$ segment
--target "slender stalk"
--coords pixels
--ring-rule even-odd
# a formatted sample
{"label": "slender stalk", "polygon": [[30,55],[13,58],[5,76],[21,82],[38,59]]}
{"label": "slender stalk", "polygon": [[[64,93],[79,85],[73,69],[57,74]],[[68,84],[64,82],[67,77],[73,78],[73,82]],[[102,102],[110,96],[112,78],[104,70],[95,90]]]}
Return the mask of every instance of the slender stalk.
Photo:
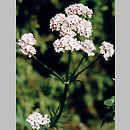
{"label": "slender stalk", "polygon": [[70,66],[71,52],[69,52],[68,63],[66,77],[66,82],[64,91],[63,96],[61,101],[61,105],[58,115],[53,119],[51,124],[50,127],[51,129],[54,125],[55,127],[55,125],[59,119],[62,114],[63,109],[65,102],[66,98],[69,85],[69,74]]}
{"label": "slender stalk", "polygon": [[50,71],[51,71],[52,74],[57,77],[57,78],[63,82],[65,82],[65,80],[58,74],[53,70],[43,63],[39,60],[33,55],[34,59],[36,60],[47,69]]}
{"label": "slender stalk", "polygon": [[80,74],[88,68],[92,66],[97,60],[101,58],[102,55],[98,55],[100,56],[96,59],[90,64],[79,72],[78,72],[70,82],[74,81],[78,76]]}
{"label": "slender stalk", "polygon": [[66,82],[68,82],[69,78],[69,74],[70,66],[71,54],[70,50],[68,53],[69,57],[68,55],[68,63],[66,76]]}
{"label": "slender stalk", "polygon": [[84,54],[77,67],[73,73],[72,76],[73,77],[77,71],[85,57],[86,54]]}

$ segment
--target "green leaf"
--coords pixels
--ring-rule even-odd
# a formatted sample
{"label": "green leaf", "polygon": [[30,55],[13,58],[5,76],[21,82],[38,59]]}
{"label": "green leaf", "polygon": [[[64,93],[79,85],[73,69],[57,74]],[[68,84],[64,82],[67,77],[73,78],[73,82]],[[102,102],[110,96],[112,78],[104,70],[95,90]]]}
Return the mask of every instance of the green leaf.
{"label": "green leaf", "polygon": [[55,126],[63,129],[65,129],[65,128],[59,125],[57,125]]}
{"label": "green leaf", "polygon": [[115,96],[112,96],[111,99],[113,100],[113,104],[115,101]]}
{"label": "green leaf", "polygon": [[53,118],[53,117],[50,107],[48,105],[48,110],[51,117]]}
{"label": "green leaf", "polygon": [[64,118],[60,118],[59,121],[63,121],[72,120],[72,117],[68,117]]}
{"label": "green leaf", "polygon": [[57,77],[52,74],[50,74],[50,76],[56,79],[59,79]]}
{"label": "green leaf", "polygon": [[103,11],[104,11],[108,10],[108,6],[104,6],[100,9]]}
{"label": "green leaf", "polygon": [[56,114],[53,108],[51,106],[51,109],[53,113],[53,115],[57,115]]}
{"label": "green leaf", "polygon": [[24,0],[19,0],[17,1],[21,4],[23,1]]}
{"label": "green leaf", "polygon": [[104,105],[109,106],[113,106],[114,104],[113,105],[113,100],[109,99],[108,99],[104,101]]}
{"label": "green leaf", "polygon": [[56,126],[54,127],[58,130],[60,129]]}
{"label": "green leaf", "polygon": [[56,116],[56,113],[53,108],[48,106],[48,110],[51,117],[52,118]]}
{"label": "green leaf", "polygon": [[56,112],[56,115],[59,110],[61,106],[61,102],[57,108],[55,114]]}
{"label": "green leaf", "polygon": [[72,121],[63,122],[59,121],[56,123],[63,124],[67,124],[71,122]]}
{"label": "green leaf", "polygon": [[115,121],[115,116],[113,116],[113,120]]}
{"label": "green leaf", "polygon": [[112,107],[113,112],[115,112],[115,106]]}

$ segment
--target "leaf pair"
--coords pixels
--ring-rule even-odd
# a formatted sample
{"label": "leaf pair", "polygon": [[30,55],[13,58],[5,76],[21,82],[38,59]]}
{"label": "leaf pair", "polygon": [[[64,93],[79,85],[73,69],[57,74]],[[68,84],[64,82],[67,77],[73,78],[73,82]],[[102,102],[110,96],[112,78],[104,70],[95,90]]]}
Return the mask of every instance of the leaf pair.
{"label": "leaf pair", "polygon": [[[65,128],[60,125],[66,124],[71,122],[72,117],[63,117],[65,118],[61,117],[58,121],[54,127],[58,129],[60,128],[65,129]],[[55,118],[58,114],[59,108],[60,110],[61,105],[59,105],[56,110],[56,111],[51,107],[48,106],[48,110],[51,117],[51,120],[55,119]]]}
{"label": "leaf pair", "polygon": [[56,110],[55,112],[53,108],[48,106],[48,110],[51,117],[51,118],[55,118],[53,117],[57,116],[57,114],[60,108],[60,104]]}

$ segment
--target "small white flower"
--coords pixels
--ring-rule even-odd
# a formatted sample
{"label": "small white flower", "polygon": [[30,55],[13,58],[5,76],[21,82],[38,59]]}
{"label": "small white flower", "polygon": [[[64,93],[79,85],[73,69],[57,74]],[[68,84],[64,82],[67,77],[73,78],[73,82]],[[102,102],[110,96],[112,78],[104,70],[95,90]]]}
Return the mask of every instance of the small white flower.
{"label": "small white flower", "polygon": [[104,55],[102,56],[106,59],[104,60],[108,60],[109,57],[113,57],[112,56],[114,53],[114,49],[113,48],[114,46],[110,43],[104,41],[104,42],[100,44],[102,45],[98,48],[100,48],[100,53]]}
{"label": "small white flower", "polygon": [[21,38],[21,39],[18,40],[17,44],[20,51],[24,54],[29,56],[29,58],[33,56],[32,55],[36,54],[36,50],[35,47],[32,46],[37,43],[36,42],[36,41],[33,35],[34,34],[29,33],[28,34],[24,34]]}

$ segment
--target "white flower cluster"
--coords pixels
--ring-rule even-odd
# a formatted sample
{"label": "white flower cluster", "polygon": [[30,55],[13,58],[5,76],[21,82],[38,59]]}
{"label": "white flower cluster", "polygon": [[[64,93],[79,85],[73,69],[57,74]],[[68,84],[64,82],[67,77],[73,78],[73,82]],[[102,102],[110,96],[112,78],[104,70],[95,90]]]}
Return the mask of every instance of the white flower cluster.
{"label": "white flower cluster", "polygon": [[80,35],[85,37],[88,38],[92,35],[92,27],[91,22],[81,18],[77,15],[73,14],[72,15],[68,15],[64,20],[61,26],[60,35],[61,36],[69,35],[73,37],[74,37],[78,34],[80,34]]}
{"label": "white flower cluster", "polygon": [[91,51],[96,50],[96,46],[95,48],[93,41],[89,40],[85,40],[84,42],[81,42],[82,47],[81,50],[82,50],[88,54],[88,56],[94,56],[96,54]]}
{"label": "white flower cluster", "polygon": [[65,13],[68,15],[77,14],[75,15],[80,15],[86,17],[86,14],[90,19],[92,17],[93,11],[92,10],[87,7],[89,6],[85,6],[82,4],[75,4],[71,5],[65,9]]}
{"label": "white flower cluster", "polygon": [[22,51],[22,53],[29,56],[29,58],[33,56],[32,55],[36,54],[36,49],[32,46],[36,44],[36,41],[32,33],[27,33],[29,34],[25,34],[21,37],[22,38],[18,40],[17,44],[20,51]]}
{"label": "white flower cluster", "polygon": [[79,26],[77,27],[78,29],[77,33],[81,34],[79,35],[81,36],[85,36],[83,37],[90,38],[88,37],[92,36],[92,30],[93,32],[92,27],[92,23],[90,21],[86,21],[84,18],[82,21],[81,19]]}
{"label": "white flower cluster", "polygon": [[66,16],[64,15],[66,14],[58,13],[60,14],[56,14],[55,17],[53,17],[50,21],[50,30],[51,28],[53,32],[55,29],[55,31],[59,31],[61,28],[61,26]]}
{"label": "white flower cluster", "polygon": [[74,49],[78,51],[78,49],[79,51],[81,47],[80,42],[81,41],[77,41],[77,39],[72,37],[68,35],[63,36],[65,37],[61,37],[61,39],[57,39],[53,44],[55,51],[59,53],[60,52],[70,51],[69,50],[72,52]]}
{"label": "white flower cluster", "polygon": [[50,117],[49,119],[47,113],[45,116],[44,114],[44,118],[40,113],[36,112],[34,113],[29,115],[27,119],[26,120],[29,124],[30,122],[31,127],[34,129],[40,130],[38,129],[40,129],[40,125],[48,125],[50,122]]}
{"label": "white flower cluster", "polygon": [[114,46],[110,43],[104,41],[104,42],[100,44],[102,45],[98,48],[100,48],[100,53],[104,55],[102,56],[106,59],[104,60],[108,60],[109,57],[113,57],[112,56],[114,53],[114,49],[113,48]]}
{"label": "white flower cluster", "polygon": [[[92,25],[90,21],[84,20],[86,19],[79,17],[82,16],[86,17],[87,14],[89,18],[90,17],[91,17],[93,13],[88,7],[83,5],[84,4],[73,4],[75,5],[71,5],[65,9],[65,11],[66,15],[61,13],[55,15],[50,21],[50,29],[52,29],[52,31],[59,31],[59,36],[60,34],[61,39],[57,39],[53,44],[55,51],[59,53],[60,52],[64,52],[70,50],[71,52],[74,50],[78,51],[81,50],[86,51],[84,52],[88,53],[88,56],[91,56],[95,54],[93,53],[91,51],[96,49],[94,45],[91,41],[87,40],[83,42],[77,41],[76,37],[78,33],[80,36],[84,36],[85,38],[89,38],[92,34]],[[92,46],[94,47],[91,47]]]}

